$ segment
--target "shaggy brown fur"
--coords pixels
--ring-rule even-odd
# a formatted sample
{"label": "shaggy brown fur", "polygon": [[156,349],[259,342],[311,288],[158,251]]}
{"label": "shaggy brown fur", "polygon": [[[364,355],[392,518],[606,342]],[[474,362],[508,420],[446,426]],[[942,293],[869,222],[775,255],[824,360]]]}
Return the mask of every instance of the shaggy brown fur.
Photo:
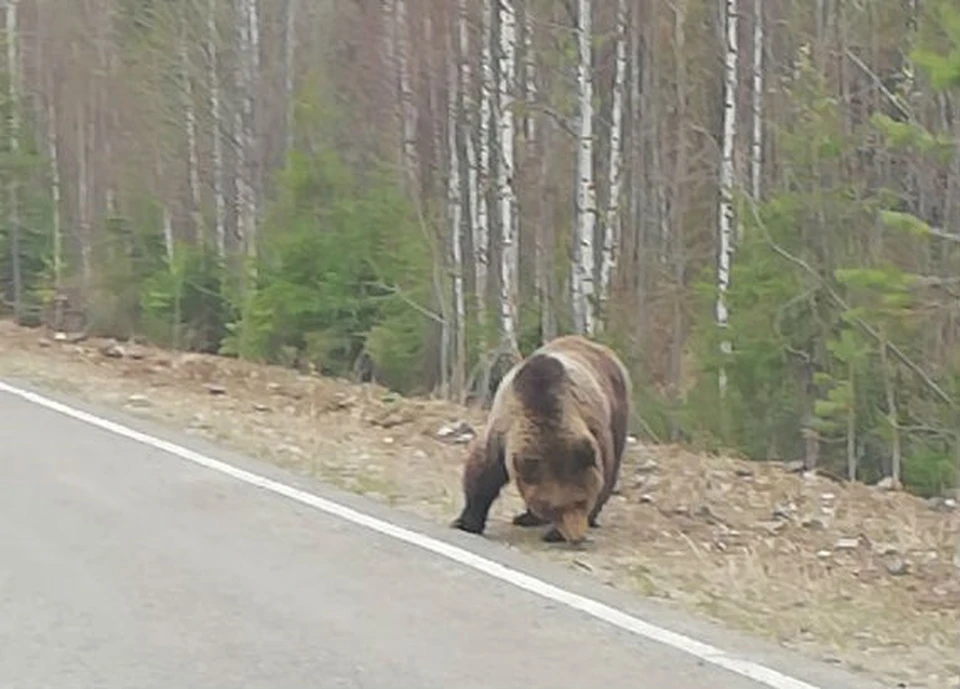
{"label": "shaggy brown fur", "polygon": [[579,336],[562,336],[551,341],[509,370],[500,383],[484,431],[470,443],[463,475],[465,506],[452,526],[473,533],[483,533],[490,508],[504,486],[513,479],[528,509],[514,518],[513,523],[522,526],[554,525],[543,538],[548,541],[580,542],[585,538],[587,526],[596,527],[598,516],[612,492],[618,476],[626,439],[631,400],[631,380],[624,364],[610,348]]}

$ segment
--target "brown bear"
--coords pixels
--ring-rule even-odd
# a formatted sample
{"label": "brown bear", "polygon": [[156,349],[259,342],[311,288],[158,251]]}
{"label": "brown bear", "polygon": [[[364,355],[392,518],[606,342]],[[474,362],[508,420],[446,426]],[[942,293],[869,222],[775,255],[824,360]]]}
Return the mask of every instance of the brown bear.
{"label": "brown bear", "polygon": [[498,386],[484,430],[469,445],[463,476],[465,506],[451,526],[473,533],[483,533],[490,508],[505,484],[514,481],[528,509],[512,519],[519,526],[553,525],[544,536],[544,541],[579,543],[585,539],[588,527],[596,527],[598,515],[611,494],[619,473],[631,407],[632,384],[627,368],[612,349],[582,336],[561,336],[545,344],[507,372]]}

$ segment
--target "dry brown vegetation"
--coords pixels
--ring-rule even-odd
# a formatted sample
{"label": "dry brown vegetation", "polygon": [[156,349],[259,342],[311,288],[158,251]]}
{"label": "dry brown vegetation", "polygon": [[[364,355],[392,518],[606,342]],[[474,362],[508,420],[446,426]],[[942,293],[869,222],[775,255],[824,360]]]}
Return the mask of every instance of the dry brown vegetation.
{"label": "dry brown vegetation", "polygon": [[[494,507],[487,534],[536,555],[563,562],[615,586],[662,599],[905,687],[960,687],[960,552],[960,514],[951,500],[930,501],[859,484],[841,484],[824,477],[792,473],[782,465],[751,463],[727,457],[697,455],[677,446],[651,446],[634,443],[626,457],[619,491],[602,516],[602,527],[585,550],[573,551],[539,542],[537,530],[520,530],[508,524],[520,501],[512,487]],[[359,385],[236,360],[100,341],[59,342],[43,331],[20,328],[0,323],[0,375],[15,376],[95,402],[123,408],[214,439],[242,451],[443,523],[449,522],[459,509],[463,431],[483,423],[483,413],[440,401],[405,399],[374,385]]]}

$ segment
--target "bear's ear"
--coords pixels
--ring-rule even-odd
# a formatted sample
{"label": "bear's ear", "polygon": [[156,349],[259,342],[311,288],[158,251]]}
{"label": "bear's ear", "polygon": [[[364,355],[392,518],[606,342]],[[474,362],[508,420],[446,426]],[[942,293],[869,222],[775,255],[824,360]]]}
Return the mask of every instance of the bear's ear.
{"label": "bear's ear", "polygon": [[586,470],[595,466],[597,459],[593,444],[589,438],[583,437],[575,441],[571,448],[571,453],[574,467],[579,470]]}
{"label": "bear's ear", "polygon": [[517,471],[522,481],[527,484],[537,484],[541,482],[541,471],[542,463],[540,457],[530,456],[522,456],[517,459],[516,464]]}

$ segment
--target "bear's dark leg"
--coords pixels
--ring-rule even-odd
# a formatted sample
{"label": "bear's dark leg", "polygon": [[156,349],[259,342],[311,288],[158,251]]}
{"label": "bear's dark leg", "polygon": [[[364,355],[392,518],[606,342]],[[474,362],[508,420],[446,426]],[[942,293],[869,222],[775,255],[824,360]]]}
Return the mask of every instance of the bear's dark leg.
{"label": "bear's dark leg", "polygon": [[543,536],[542,541],[549,543],[554,543],[563,542],[566,540],[557,528],[555,526],[547,530]]}
{"label": "bear's dark leg", "polygon": [[493,448],[476,448],[468,459],[464,477],[465,504],[460,514],[450,526],[472,533],[479,534],[483,532],[491,505],[499,495],[502,488],[509,480],[502,453]]}
{"label": "bear's dark leg", "polygon": [[529,509],[515,516],[512,521],[513,525],[524,527],[536,527],[545,525],[549,523],[549,520],[543,519],[535,515]]}

